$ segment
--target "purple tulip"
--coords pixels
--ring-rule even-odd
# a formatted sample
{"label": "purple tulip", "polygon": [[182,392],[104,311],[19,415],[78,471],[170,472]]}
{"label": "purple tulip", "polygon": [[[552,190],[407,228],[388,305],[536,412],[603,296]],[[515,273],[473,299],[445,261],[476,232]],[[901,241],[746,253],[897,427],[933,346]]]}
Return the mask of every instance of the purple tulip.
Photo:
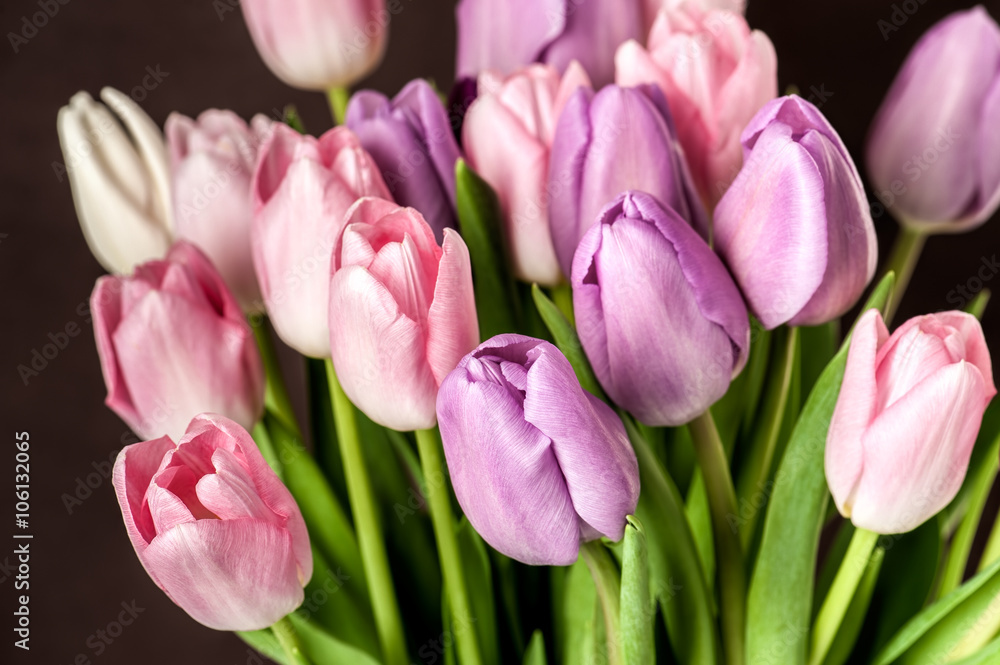
{"label": "purple tulip", "polygon": [[706,216],[693,184],[677,140],[671,115],[661,91],[653,85],[630,88],[608,86],[596,94],[586,89],[580,89],[573,95],[560,116],[553,144],[549,171],[550,227],[557,256],[564,273],[569,277],[577,245],[607,205],[628,189],[647,192],[678,213],[701,232],[707,234]]}
{"label": "purple tulip", "polygon": [[503,77],[526,65],[536,62],[550,64],[563,72],[573,60],[580,61],[597,87],[614,82],[614,54],[618,46],[629,39],[644,39],[643,8],[640,0],[461,0],[456,10],[458,29],[457,77],[476,76],[486,70],[495,70]]}
{"label": "purple tulip", "polygon": [[362,145],[375,161],[396,202],[419,210],[434,230],[437,240],[441,243],[444,228],[456,228],[455,193],[455,166],[460,153],[449,119],[436,93],[426,81],[418,79],[410,83],[392,100],[375,91],[361,91],[353,96],[347,108],[346,125],[358,136]]}
{"label": "purple tulip", "polygon": [[785,323],[795,326],[823,324],[842,315],[854,305],[875,273],[877,258],[877,240],[860,176],[840,137],[816,107],[794,95],[770,101],[757,114],[741,135],[745,165],[717,206],[714,215],[714,237],[717,248],[742,289],[750,309],[768,330]]}
{"label": "purple tulip", "polygon": [[878,196],[905,224],[930,231],[961,231],[978,225],[991,216],[1000,204],[1000,48],[1000,28],[981,5],[966,11],[953,13],[932,27],[915,45],[889,91],[873,123],[865,150],[867,167]]}
{"label": "purple tulip", "polygon": [[737,375],[745,364],[749,347],[749,323],[746,308],[735,284],[719,258],[681,216],[644,192],[626,192],[608,206],[581,242],[574,259],[572,277],[575,312],[580,339],[601,384],[613,400],[650,426],[677,426],[693,420],[725,394],[733,377]]}
{"label": "purple tulip", "polygon": [[459,504],[477,531],[499,552],[530,565],[569,565],[577,560],[580,543],[604,537],[622,539],[627,516],[636,509],[639,493],[638,464],[620,419],[607,405],[581,387],[568,360],[549,342],[507,333],[491,338],[465,357],[443,382],[437,400],[438,418],[449,471]]}

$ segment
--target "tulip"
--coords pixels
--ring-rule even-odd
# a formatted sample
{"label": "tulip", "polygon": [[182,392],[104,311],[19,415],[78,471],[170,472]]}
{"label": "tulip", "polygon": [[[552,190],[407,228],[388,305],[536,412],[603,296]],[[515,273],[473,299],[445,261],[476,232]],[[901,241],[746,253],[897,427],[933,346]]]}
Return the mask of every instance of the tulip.
{"label": "tulip", "polygon": [[455,228],[457,224],[455,201],[456,191],[455,172],[460,153],[449,118],[433,88],[425,80],[417,79],[408,84],[392,101],[376,91],[361,91],[354,95],[347,108],[346,125],[356,133],[361,143],[378,165],[394,199],[400,204],[418,209],[432,226],[439,241],[443,238],[443,228]]}
{"label": "tulip", "polygon": [[791,95],[771,101],[755,116],[742,135],[745,165],[716,208],[714,218],[716,247],[737,280],[752,312],[768,330],[784,323],[795,326],[816,325],[831,321],[852,308],[873,276],[877,259],[877,241],[862,183],[852,159],[834,129],[812,104]]}
{"label": "tulip", "polygon": [[877,309],[864,313],[852,335],[842,386],[829,428],[825,453],[826,478],[839,511],[858,527],[886,535],[911,531],[949,504],[962,485],[984,412],[996,392],[988,349],[979,322],[970,314],[954,311],[914,317],[890,335]]}
{"label": "tulip", "polygon": [[263,115],[257,115],[249,126],[233,112],[213,109],[201,113],[196,121],[178,113],[173,113],[168,117],[165,128],[171,163],[173,203],[175,214],[175,231],[178,238],[188,240],[204,251],[219,271],[245,310],[259,308],[261,296],[253,266],[250,238],[252,211],[250,195],[250,183],[256,163],[258,149],[270,133],[272,122]]}
{"label": "tulip", "polygon": [[346,87],[372,72],[380,63],[385,51],[390,16],[384,0],[243,0],[240,4],[251,36],[260,55],[272,73],[288,85],[301,89],[323,91],[338,87]]}
{"label": "tulip", "polygon": [[104,87],[100,96],[107,106],[97,103],[85,92],[78,92],[59,113],[57,123],[60,144],[66,164],[64,170],[56,170],[61,181],[61,172],[68,174],[77,214],[88,245],[98,262],[111,273],[127,274],[138,264],[164,256],[171,245],[171,215],[167,153],[160,130],[132,99],[112,88]]}
{"label": "tulip", "polygon": [[297,608],[304,599],[303,587],[311,577],[313,564],[308,533],[296,501],[265,461],[248,433],[236,423],[218,415],[206,414],[195,417],[177,444],[168,436],[128,446],[121,451],[114,466],[113,482],[128,534],[139,559],[151,578],[171,599],[197,621],[210,628],[228,631],[247,631],[267,628]]}
{"label": "tulip", "polygon": [[1000,136],[995,129],[1000,125],[1000,73],[996,64],[1000,57],[1000,28],[981,5],[966,11],[953,13],[932,27],[916,44],[899,72],[872,124],[866,147],[867,168],[879,197],[905,224],[927,232],[953,232],[974,228],[993,215],[1000,203]]}
{"label": "tulip", "polygon": [[451,481],[462,510],[478,533],[497,551],[529,565],[570,565],[576,561],[581,543],[604,537],[617,541],[623,537],[627,516],[636,510],[640,487],[638,465],[622,423],[610,407],[581,387],[568,360],[550,343],[521,335],[503,334],[489,340],[464,357],[442,384],[437,402],[440,430]]}
{"label": "tulip", "polygon": [[552,148],[548,188],[550,195],[550,226],[557,257],[565,275],[570,275],[577,245],[607,205],[626,190],[646,191],[707,235],[707,223],[704,210],[696,194],[677,142],[671,115],[663,95],[653,85],[630,88],[608,86],[596,94],[586,89],[578,89],[571,97],[559,119]]}
{"label": "tulip", "polygon": [[607,207],[581,242],[574,259],[572,275],[573,301],[580,340],[601,384],[612,400],[634,414],[643,423],[656,426],[677,426],[692,421],[726,393],[732,378],[744,368],[749,348],[749,319],[740,293],[720,259],[680,215],[644,192],[626,192]]}
{"label": "tulip", "polygon": [[553,286],[561,280],[561,273],[550,234],[547,189],[550,151],[557,121],[572,92],[581,87],[591,87],[583,68],[573,62],[561,79],[555,68],[547,65],[532,65],[505,79],[492,72],[481,74],[479,81],[480,95],[468,110],[463,128],[463,144],[471,167],[493,187],[498,196],[502,211],[515,275],[524,281]]}
{"label": "tulip", "polygon": [[457,77],[476,76],[487,70],[495,70],[501,75],[508,75],[528,64],[540,62],[552,65],[563,73],[574,60],[581,63],[596,85],[602,86],[614,80],[614,50],[627,39],[642,38],[642,0],[461,0],[456,10],[458,28]]}
{"label": "tulip", "polygon": [[738,172],[742,163],[740,134],[757,111],[777,95],[777,60],[773,45],[763,32],[751,31],[741,13],[704,9],[692,3],[661,12],[651,31],[647,49],[635,40],[622,44],[616,56],[616,82],[625,87],[649,82],[658,85],[666,96],[699,193],[709,206],[714,206]]}
{"label": "tulip", "polygon": [[683,6],[695,6],[707,11],[715,9],[742,14],[745,13],[746,5],[745,0],[644,0],[644,37],[650,33],[661,10],[674,10]]}
{"label": "tulip", "polygon": [[140,436],[147,439],[163,436],[180,437],[193,416],[208,411],[222,414],[250,429],[263,413],[264,375],[260,357],[240,307],[209,260],[194,246],[182,241],[175,244],[165,259],[137,266],[132,277],[105,276],[99,279],[91,298],[91,310],[104,379],[108,389],[106,403]]}
{"label": "tulip", "polygon": [[436,423],[435,400],[441,381],[479,341],[469,250],[456,231],[445,228],[443,245],[437,246],[431,228],[417,210],[399,207],[390,201],[368,198],[360,200],[348,213],[345,228],[334,255],[334,266],[330,289],[330,341],[333,365],[345,393],[370,419],[384,426],[402,431],[431,428]]}
{"label": "tulip", "polygon": [[286,126],[276,124],[272,137],[261,149],[257,168],[251,185],[254,216],[251,231],[254,264],[266,307],[277,332],[284,342],[304,355],[321,358],[330,356],[328,315],[331,257],[348,209],[360,198],[366,196],[391,197],[374,161],[351,131],[343,127],[332,129],[318,139],[301,135]]}

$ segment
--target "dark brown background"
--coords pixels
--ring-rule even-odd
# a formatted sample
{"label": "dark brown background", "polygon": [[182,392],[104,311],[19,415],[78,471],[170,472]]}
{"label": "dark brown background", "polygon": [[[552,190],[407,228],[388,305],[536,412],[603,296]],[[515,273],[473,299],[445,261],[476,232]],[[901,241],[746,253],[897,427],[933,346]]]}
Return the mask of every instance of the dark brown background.
{"label": "dark brown background", "polygon": [[[255,53],[235,0],[71,0],[14,55],[5,35],[0,68],[2,127],[0,250],[2,428],[0,432],[0,633],[7,662],[67,665],[81,652],[102,665],[149,663],[247,664],[249,652],[234,636],[202,628],[171,604],[146,576],[129,545],[109,481],[105,481],[69,515],[61,497],[112,455],[128,432],[116,416],[103,406],[104,390],[91,330],[77,311],[102,271],[87,249],[75,217],[68,183],[58,181],[51,164],[61,160],[55,129],[56,112],[76,90],[85,89],[95,95],[104,84],[128,91],[141,83],[148,65],[170,74],[141,103],[154,120],[161,124],[171,110],[193,115],[208,107],[230,108],[245,117],[295,102],[313,133],[330,126],[324,97],[291,89],[274,79]],[[755,0],[747,12],[751,25],[768,33],[778,52],[781,90],[793,83],[822,108],[856,157],[860,155],[866,128],[885,90],[911,45],[929,25],[951,11],[971,6],[966,2],[908,0],[913,15],[885,40],[877,21],[890,19],[894,4],[886,0],[845,0],[803,3],[799,0]],[[393,93],[414,76],[431,76],[443,87],[450,86],[454,45],[453,0],[402,0],[404,10],[393,18],[389,51],[384,65],[365,85]],[[949,308],[948,292],[976,275],[982,259],[999,251],[1000,229],[993,222],[972,233],[931,240],[900,312],[901,316]],[[12,557],[14,431],[30,432],[32,464],[31,654],[11,647],[15,592],[6,568]],[[16,366],[30,363],[32,352],[72,321],[84,329],[25,387]],[[98,656],[87,644],[88,638],[117,618],[121,602],[134,600],[145,612]],[[38,12],[37,0],[4,0],[0,15],[2,34],[21,31],[23,16]],[[1000,349],[1000,307],[993,306],[983,320],[992,348]],[[896,227],[886,215],[876,219],[884,257]],[[993,16],[1000,16],[1000,2],[989,2]]]}

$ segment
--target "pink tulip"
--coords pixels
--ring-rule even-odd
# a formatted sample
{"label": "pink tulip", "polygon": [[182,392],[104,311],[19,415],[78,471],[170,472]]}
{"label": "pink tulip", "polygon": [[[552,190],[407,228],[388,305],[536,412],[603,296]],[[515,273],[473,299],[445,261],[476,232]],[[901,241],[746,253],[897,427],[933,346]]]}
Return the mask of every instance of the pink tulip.
{"label": "pink tulip", "polygon": [[858,527],[884,534],[904,533],[917,527],[949,504],[960,490],[986,406],[995,394],[990,355],[979,322],[969,314],[952,311],[912,318],[889,336],[880,314],[874,309],[862,317],[853,333],[843,382],[827,438],[825,461],[827,481],[840,512]]}
{"label": "pink tulip", "polygon": [[463,127],[463,142],[470,166],[494,188],[500,201],[515,275],[524,281],[553,286],[561,280],[561,272],[549,231],[548,206],[548,180],[549,158],[557,121],[572,92],[581,87],[590,87],[590,81],[582,67],[574,61],[561,79],[557,69],[549,65],[530,65],[504,80],[495,72],[486,72],[479,77],[479,96],[468,110]]}
{"label": "pink tulip", "polygon": [[437,245],[431,228],[417,210],[399,207],[390,201],[370,198],[360,200],[348,214],[347,224],[334,255],[335,264],[330,291],[330,341],[333,363],[345,393],[363,412],[380,425],[403,431],[430,428],[436,423],[435,403],[440,384],[466,353],[477,347],[479,336],[468,248],[455,230],[445,228],[442,247]]}
{"label": "pink tulip", "polygon": [[183,241],[174,245],[165,259],[139,265],[131,277],[106,276],[99,279],[90,300],[96,339],[108,394],[105,402],[140,436],[147,439],[165,435],[179,438],[193,416],[208,411],[220,413],[250,429],[263,412],[264,376],[261,361],[251,332],[236,301],[208,259],[192,245]]}
{"label": "pink tulip", "polygon": [[194,418],[177,445],[168,436],[128,446],[118,455],[112,478],[129,537],[144,568],[156,584],[196,621],[216,630],[241,631],[264,629],[294,610],[304,601],[303,587],[311,577],[313,564],[308,533],[295,500],[265,461],[248,433],[236,423],[218,415],[206,414]]}
{"label": "pink tulip", "polygon": [[632,86],[643,83],[657,83],[666,96],[697,187],[707,205],[714,206],[738,172],[742,163],[740,136],[745,126],[762,106],[777,95],[776,56],[773,45],[763,32],[750,30],[742,15],[728,11],[700,8],[697,3],[686,3],[674,9],[662,11],[653,26],[646,49],[634,40],[623,44],[616,53],[616,80],[619,85]]}
{"label": "pink tulip", "polygon": [[232,111],[211,109],[200,114],[197,121],[178,113],[172,113],[167,120],[165,130],[170,156],[176,238],[189,240],[205,252],[213,262],[246,311],[259,308],[261,297],[253,266],[250,239],[251,212],[250,183],[257,160],[258,149],[270,133],[272,122],[263,115],[256,116],[250,126]]}
{"label": "pink tulip", "polygon": [[375,163],[351,131],[342,127],[332,129],[319,138],[301,135],[286,126],[276,124],[274,134],[261,150],[252,186],[254,214],[251,235],[254,265],[267,310],[278,334],[287,344],[307,356],[326,357],[330,356],[328,318],[329,290],[332,253],[343,226],[346,212],[360,198],[366,196],[391,197]]}
{"label": "pink tulip", "polygon": [[644,0],[643,14],[645,30],[644,36],[649,34],[660,12],[665,9],[673,10],[687,3],[695,4],[706,10],[716,9],[745,14],[746,0]]}

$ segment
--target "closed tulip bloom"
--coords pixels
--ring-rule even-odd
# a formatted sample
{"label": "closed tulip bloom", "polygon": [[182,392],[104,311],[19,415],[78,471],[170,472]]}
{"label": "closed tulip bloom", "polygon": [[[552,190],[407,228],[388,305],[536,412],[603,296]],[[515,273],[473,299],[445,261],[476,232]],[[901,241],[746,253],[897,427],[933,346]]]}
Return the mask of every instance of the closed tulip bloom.
{"label": "closed tulip bloom", "polygon": [[841,316],[854,305],[875,273],[877,258],[877,241],[861,179],[850,156],[835,130],[813,105],[793,95],[771,101],[758,113],[743,133],[744,166],[716,208],[714,216],[715,244],[740,286],[752,312],[768,330],[785,323],[795,326],[819,325]]}
{"label": "closed tulip bloom", "polygon": [[[60,143],[78,217],[90,250],[101,265],[111,273],[127,274],[138,264],[164,256],[171,245],[171,210],[167,153],[161,131],[133,100],[115,89],[107,87],[101,90],[101,98],[107,106],[97,103],[85,92],[78,92],[59,113],[57,123]],[[62,180],[61,171],[56,174]]]}
{"label": "closed tulip bloom", "polygon": [[862,316],[852,335],[842,386],[829,428],[825,453],[826,480],[840,512],[858,527],[883,534],[903,533],[915,529],[950,503],[962,485],[984,412],[996,392],[988,349],[979,322],[970,314],[954,311],[915,317],[904,324],[890,336],[878,310],[870,310]]}
{"label": "closed tulip bloom", "polygon": [[271,131],[272,122],[263,115],[257,115],[249,126],[232,111],[211,109],[200,114],[197,121],[175,112],[168,117],[165,129],[170,155],[176,237],[190,241],[204,251],[222,275],[244,309],[249,311],[261,307],[261,297],[253,265],[250,237],[252,214],[250,187],[259,149]]}
{"label": "closed tulip bloom", "polygon": [[649,34],[661,10],[674,10],[683,5],[694,5],[705,10],[717,9],[741,14],[745,14],[745,0],[644,0],[644,26],[645,24],[644,36]]}
{"label": "closed tulip bloom", "polygon": [[168,436],[127,446],[120,453],[114,467],[113,482],[129,537],[142,564],[155,583],[196,621],[216,630],[247,631],[267,628],[297,608],[305,598],[303,588],[312,575],[313,562],[308,534],[297,503],[264,459],[248,433],[239,424],[216,414],[197,415],[177,443]]}
{"label": "closed tulip bloom", "polygon": [[714,205],[737,174],[742,162],[740,134],[756,112],[777,95],[777,59],[773,45],[763,32],[751,30],[742,15],[731,11],[704,8],[695,3],[683,3],[675,8],[661,12],[650,33],[647,48],[633,40],[621,46],[616,56],[616,80],[619,85],[631,86],[642,83],[653,83],[661,88],[667,99],[698,190],[707,204]]}
{"label": "closed tulip bloom", "polygon": [[581,239],[595,223],[604,208],[627,190],[645,191],[672,209],[707,236],[708,228],[705,213],[690,178],[666,101],[655,85],[627,88],[609,86],[595,94],[586,89],[579,89],[573,94],[559,118],[552,149],[549,174],[550,212],[551,233],[559,263],[565,275],[570,276],[575,251]]}
{"label": "closed tulip bloom", "polygon": [[549,158],[557,121],[570,96],[578,88],[591,86],[586,74],[578,64],[573,63],[562,78],[554,67],[546,65],[531,65],[505,79],[492,72],[481,74],[479,82],[480,95],[468,110],[463,128],[463,144],[471,167],[492,186],[498,195],[505,223],[505,229],[515,275],[524,281],[550,285],[558,283],[562,276],[549,230],[548,191]]}
{"label": "closed tulip bloom", "polygon": [[330,289],[330,328],[332,359],[339,381],[350,400],[376,423],[401,431],[431,428],[436,423],[435,400],[441,381],[478,342],[479,336],[468,248],[455,230],[445,228],[443,245],[437,246],[432,229],[415,209],[400,207],[390,201],[370,198],[359,201],[347,215],[346,225],[334,255],[334,269]]}
{"label": "closed tulip bloom", "polygon": [[328,316],[331,258],[347,212],[356,201],[365,196],[391,197],[374,161],[349,129],[341,127],[330,130],[318,139],[301,135],[284,125],[276,123],[273,135],[261,150],[252,186],[254,215],[251,233],[254,265],[267,310],[277,332],[284,342],[304,355],[319,358],[330,356]]}
{"label": "closed tulip bloom", "polygon": [[182,241],[175,244],[165,259],[138,266],[131,277],[104,277],[99,279],[91,298],[91,309],[103,374],[108,391],[106,402],[141,438],[164,436],[179,437],[193,416],[209,411],[221,414],[250,429],[263,411],[264,375],[257,347],[240,307],[209,260],[194,246]]}
{"label": "closed tulip bloom", "polygon": [[602,86],[614,80],[614,51],[625,40],[643,38],[642,0],[476,0],[461,0],[456,10],[458,30],[457,77],[474,76],[491,69],[502,75],[509,75],[526,65],[536,62],[551,64],[563,73],[574,60],[580,62],[596,85]]}
{"label": "closed tulip bloom", "polygon": [[457,224],[455,204],[455,177],[456,163],[461,155],[454,136],[450,120],[433,88],[423,78],[410,82],[392,101],[376,91],[362,91],[355,94],[347,107],[346,124],[356,135],[379,167],[393,197],[401,205],[416,208],[432,226],[439,241],[443,238],[443,228],[455,228]]}
{"label": "closed tulip bloom", "polygon": [[996,63],[1000,60],[1000,28],[981,5],[965,11],[953,13],[932,27],[915,45],[893,83],[872,124],[866,146],[866,167],[879,197],[904,224],[932,232],[962,231],[977,226],[993,215],[1000,203],[1000,74]]}
{"label": "closed tulip bloom", "polygon": [[302,89],[322,91],[337,87],[347,87],[372,72],[382,60],[386,45],[390,17],[384,0],[243,0],[240,4],[251,36],[258,52],[272,73],[288,85]]}
{"label": "closed tulip bloom", "polygon": [[681,216],[643,192],[627,192],[609,205],[581,242],[574,259],[572,278],[574,308],[580,340],[601,384],[612,400],[632,413],[642,422],[654,426],[678,426],[693,420],[723,396],[746,362],[749,346],[749,318],[740,293],[720,259]]}
{"label": "closed tulip bloom", "polygon": [[623,537],[627,516],[635,511],[640,489],[638,465],[622,423],[612,409],[581,387],[568,360],[551,343],[519,335],[503,334],[486,341],[463,359],[442,385],[437,404],[440,428],[449,473],[458,501],[472,525],[495,550],[529,565],[570,565],[576,561],[581,543],[605,537],[618,541]]}

